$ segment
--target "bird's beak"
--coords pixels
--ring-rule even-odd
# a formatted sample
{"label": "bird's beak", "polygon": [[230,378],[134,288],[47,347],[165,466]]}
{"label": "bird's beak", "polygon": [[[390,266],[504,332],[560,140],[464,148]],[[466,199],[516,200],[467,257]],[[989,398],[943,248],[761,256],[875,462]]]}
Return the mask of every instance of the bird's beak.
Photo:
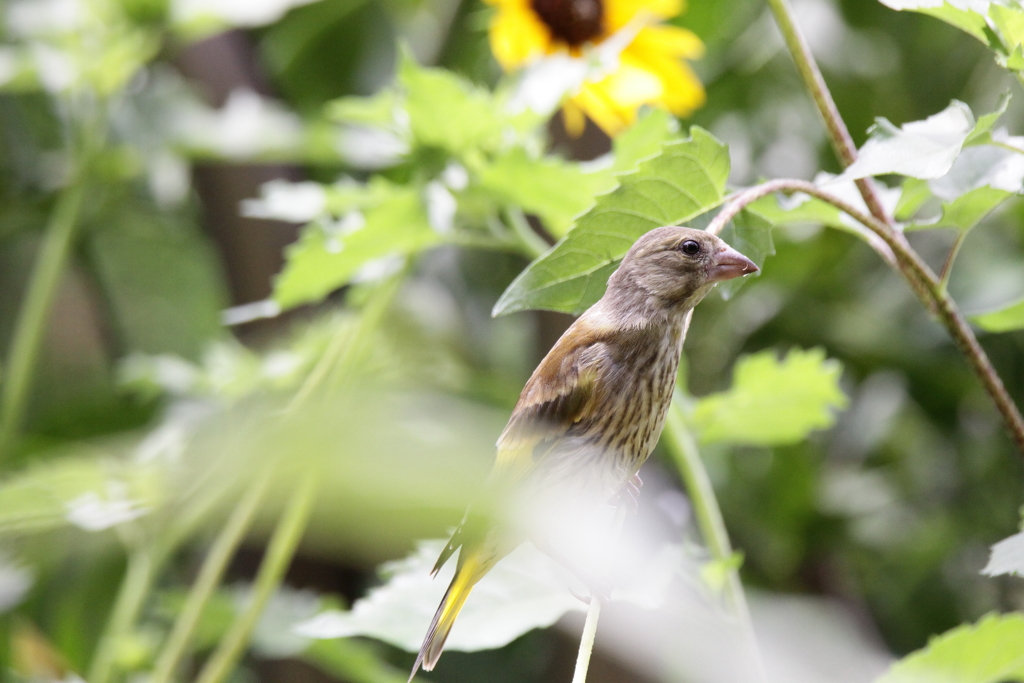
{"label": "bird's beak", "polygon": [[710,271],[710,281],[715,282],[720,282],[753,273],[758,272],[760,268],[748,258],[737,251],[726,245],[721,248],[715,256]]}

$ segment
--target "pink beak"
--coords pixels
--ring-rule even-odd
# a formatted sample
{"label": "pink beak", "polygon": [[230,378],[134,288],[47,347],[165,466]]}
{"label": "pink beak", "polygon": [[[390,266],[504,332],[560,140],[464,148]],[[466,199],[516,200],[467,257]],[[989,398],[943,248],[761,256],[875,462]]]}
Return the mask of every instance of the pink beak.
{"label": "pink beak", "polygon": [[714,257],[714,261],[710,271],[710,281],[715,282],[720,282],[753,273],[758,272],[760,268],[748,258],[737,251],[726,245],[721,248]]}

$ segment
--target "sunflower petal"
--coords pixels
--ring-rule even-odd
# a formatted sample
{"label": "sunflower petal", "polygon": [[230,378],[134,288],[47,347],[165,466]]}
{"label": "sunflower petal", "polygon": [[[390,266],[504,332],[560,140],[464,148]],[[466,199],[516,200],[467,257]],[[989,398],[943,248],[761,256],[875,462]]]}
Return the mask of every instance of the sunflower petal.
{"label": "sunflower petal", "polygon": [[492,51],[500,65],[507,71],[512,70],[550,51],[551,37],[546,27],[529,7],[528,3],[521,0],[496,0],[498,11],[491,24],[489,34]]}
{"label": "sunflower petal", "polygon": [[704,46],[701,40],[691,31],[671,25],[657,25],[646,27],[638,33],[630,47],[645,52],[654,52],[665,55],[681,58],[696,59],[702,57],[704,53]]}
{"label": "sunflower petal", "polygon": [[606,17],[606,28],[612,32],[619,30],[639,15],[651,19],[667,19],[677,16],[683,10],[683,4],[681,0],[607,0],[605,7]]}

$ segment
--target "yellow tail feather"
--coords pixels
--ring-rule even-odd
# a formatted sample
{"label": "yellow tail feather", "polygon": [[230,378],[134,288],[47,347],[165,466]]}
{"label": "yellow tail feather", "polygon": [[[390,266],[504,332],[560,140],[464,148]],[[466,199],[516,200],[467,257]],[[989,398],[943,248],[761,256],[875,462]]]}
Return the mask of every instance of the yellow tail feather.
{"label": "yellow tail feather", "polygon": [[441,654],[446,640],[453,625],[472,589],[489,568],[484,566],[475,554],[469,556],[465,562],[461,563],[436,612],[420,650],[409,679],[411,683],[421,665],[426,672],[432,670]]}

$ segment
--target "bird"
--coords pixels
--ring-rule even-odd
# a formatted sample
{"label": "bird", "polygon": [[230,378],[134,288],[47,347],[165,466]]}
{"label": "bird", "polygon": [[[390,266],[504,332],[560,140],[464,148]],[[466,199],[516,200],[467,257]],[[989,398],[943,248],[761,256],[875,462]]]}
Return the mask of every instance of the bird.
{"label": "bird", "polygon": [[[658,441],[673,394],[688,314],[717,283],[759,271],[758,265],[713,234],[689,227],[665,226],[648,231],[635,241],[610,277],[604,295],[568,328],[531,374],[497,443],[497,456],[487,487],[490,492],[515,491],[529,506],[545,496],[558,498],[568,491],[584,491],[599,500],[611,500],[639,484],[637,472]],[[436,574],[458,550],[457,570],[430,624],[410,676],[411,683],[420,667],[430,672],[438,661],[448,635],[473,586],[503,557],[525,540],[518,532],[475,517],[470,510],[445,547],[431,573]]]}

